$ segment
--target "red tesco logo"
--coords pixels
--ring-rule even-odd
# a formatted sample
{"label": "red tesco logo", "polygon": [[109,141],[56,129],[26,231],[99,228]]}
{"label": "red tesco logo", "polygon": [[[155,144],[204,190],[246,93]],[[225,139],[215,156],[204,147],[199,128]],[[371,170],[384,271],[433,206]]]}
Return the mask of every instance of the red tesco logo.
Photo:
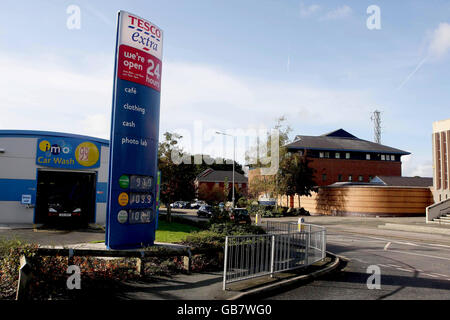
{"label": "red tesco logo", "polygon": [[158,38],[161,38],[161,32],[159,29],[152,25],[148,22],[137,17],[135,17],[131,15],[129,15],[131,25],[135,26],[149,32],[154,35]]}

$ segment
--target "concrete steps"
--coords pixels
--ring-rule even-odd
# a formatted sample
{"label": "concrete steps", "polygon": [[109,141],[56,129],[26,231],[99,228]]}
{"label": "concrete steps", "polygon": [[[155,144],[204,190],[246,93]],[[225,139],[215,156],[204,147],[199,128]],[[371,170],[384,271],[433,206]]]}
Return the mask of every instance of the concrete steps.
{"label": "concrete steps", "polygon": [[433,223],[443,224],[448,225],[450,225],[450,215],[446,214],[447,215],[444,215],[438,218],[433,219]]}

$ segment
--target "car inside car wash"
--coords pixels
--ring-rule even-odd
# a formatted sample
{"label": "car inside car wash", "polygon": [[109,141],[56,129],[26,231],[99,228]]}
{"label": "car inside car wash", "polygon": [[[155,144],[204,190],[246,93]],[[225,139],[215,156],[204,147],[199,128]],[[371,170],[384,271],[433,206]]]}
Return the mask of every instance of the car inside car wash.
{"label": "car inside car wash", "polygon": [[0,130],[0,224],[41,224],[55,227],[74,228],[86,226],[90,223],[104,224],[106,217],[106,209],[109,151],[109,141],[93,137],[54,132],[19,130]]}

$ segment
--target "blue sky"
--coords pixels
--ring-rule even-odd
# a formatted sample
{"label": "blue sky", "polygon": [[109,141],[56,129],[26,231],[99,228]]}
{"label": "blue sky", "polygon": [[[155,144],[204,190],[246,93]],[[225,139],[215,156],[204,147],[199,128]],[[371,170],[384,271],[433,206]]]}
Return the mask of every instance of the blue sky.
{"label": "blue sky", "polygon": [[[117,10],[123,9],[148,19],[164,30],[160,132],[179,130],[193,133],[185,147],[194,150],[194,127],[200,123],[204,130],[211,131],[271,127],[278,116],[285,115],[295,134],[316,135],[342,128],[364,139],[373,140],[373,132],[370,113],[376,109],[382,110],[382,143],[411,152],[412,156],[404,158],[403,175],[431,176],[431,127],[433,121],[449,118],[450,84],[450,1],[336,1],[49,1],[5,1],[0,15],[0,68],[2,72],[0,96],[0,129],[28,129],[70,132],[109,138],[116,21]],[[381,13],[381,30],[369,30],[366,25],[368,5],[378,5]],[[66,26],[68,5],[78,5],[81,11],[81,28],[69,30]],[[221,155],[215,147],[216,140],[211,140],[202,149]],[[245,146],[238,146],[238,159],[243,157]],[[229,147],[224,155],[230,155]]]}

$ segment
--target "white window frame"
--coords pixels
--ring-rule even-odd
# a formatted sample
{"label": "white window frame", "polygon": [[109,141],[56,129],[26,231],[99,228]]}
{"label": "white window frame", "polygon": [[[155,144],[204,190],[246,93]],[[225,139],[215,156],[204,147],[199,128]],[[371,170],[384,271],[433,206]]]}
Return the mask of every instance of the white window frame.
{"label": "white window frame", "polygon": [[348,151],[346,154],[346,159],[350,159],[350,154]]}
{"label": "white window frame", "polygon": [[385,156],[383,153],[381,156],[381,160],[384,161],[385,161]]}
{"label": "white window frame", "polygon": [[370,154],[366,154],[366,160],[370,160],[371,158]]}
{"label": "white window frame", "polygon": [[340,154],[341,153],[337,152],[336,151],[335,156],[336,159],[340,159]]}

